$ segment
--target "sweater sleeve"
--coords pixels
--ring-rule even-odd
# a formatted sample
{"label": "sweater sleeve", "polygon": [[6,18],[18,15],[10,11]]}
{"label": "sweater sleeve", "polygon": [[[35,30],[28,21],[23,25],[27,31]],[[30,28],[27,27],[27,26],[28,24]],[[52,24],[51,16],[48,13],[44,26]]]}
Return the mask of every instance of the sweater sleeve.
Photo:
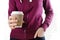
{"label": "sweater sleeve", "polygon": [[12,11],[16,11],[16,7],[15,0],[9,0],[9,5],[8,14],[8,18],[10,16]]}
{"label": "sweater sleeve", "polygon": [[46,15],[44,23],[43,22],[42,27],[44,28],[44,32],[48,26],[49,27],[50,24],[52,20],[53,16],[53,11],[51,7],[50,0],[44,0],[43,2],[43,6],[45,11],[45,15]]}

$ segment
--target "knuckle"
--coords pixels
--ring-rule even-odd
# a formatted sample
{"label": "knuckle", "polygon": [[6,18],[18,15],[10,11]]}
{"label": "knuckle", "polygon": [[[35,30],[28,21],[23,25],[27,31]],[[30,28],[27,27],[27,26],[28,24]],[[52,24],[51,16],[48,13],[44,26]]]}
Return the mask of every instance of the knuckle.
{"label": "knuckle", "polygon": [[15,17],[15,20],[17,20],[17,17]]}

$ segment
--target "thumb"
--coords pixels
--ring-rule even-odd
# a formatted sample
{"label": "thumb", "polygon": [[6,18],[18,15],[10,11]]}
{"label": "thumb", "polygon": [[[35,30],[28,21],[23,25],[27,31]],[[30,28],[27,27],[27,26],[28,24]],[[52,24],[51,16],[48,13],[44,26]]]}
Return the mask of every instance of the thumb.
{"label": "thumb", "polygon": [[35,39],[38,35],[38,31],[37,31],[34,36]]}

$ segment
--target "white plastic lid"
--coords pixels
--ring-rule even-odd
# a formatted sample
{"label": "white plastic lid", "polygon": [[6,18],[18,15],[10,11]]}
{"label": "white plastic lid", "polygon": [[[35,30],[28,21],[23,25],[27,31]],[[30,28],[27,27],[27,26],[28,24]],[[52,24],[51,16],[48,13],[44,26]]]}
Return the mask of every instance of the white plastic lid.
{"label": "white plastic lid", "polygon": [[12,15],[15,14],[13,15],[17,14],[21,14],[24,15],[22,11],[14,11],[10,14]]}

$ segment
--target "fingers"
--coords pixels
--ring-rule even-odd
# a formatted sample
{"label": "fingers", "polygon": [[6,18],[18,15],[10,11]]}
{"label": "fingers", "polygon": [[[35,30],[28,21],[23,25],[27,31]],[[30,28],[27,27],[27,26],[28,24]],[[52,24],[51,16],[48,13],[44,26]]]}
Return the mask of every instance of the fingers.
{"label": "fingers", "polygon": [[15,16],[9,16],[9,20],[16,20],[18,18]]}
{"label": "fingers", "polygon": [[9,24],[16,23],[19,21],[17,20],[9,20]]}
{"label": "fingers", "polygon": [[44,37],[44,29],[43,28],[39,28],[36,32],[34,36],[34,38],[39,37]]}
{"label": "fingers", "polygon": [[15,29],[17,25],[16,23],[12,23],[10,25],[9,23],[9,27],[12,29]]}
{"label": "fingers", "polygon": [[17,24],[15,23],[13,24],[8,24],[11,26],[17,26]]}
{"label": "fingers", "polygon": [[43,28],[39,28],[38,33],[38,37],[43,37],[44,36],[44,32]]}
{"label": "fingers", "polygon": [[8,21],[9,23],[9,25],[17,25],[18,21],[19,20],[14,19],[14,21],[12,17],[10,17]]}
{"label": "fingers", "polygon": [[38,35],[38,32],[37,30],[34,36],[35,39]]}
{"label": "fingers", "polygon": [[11,29],[15,29],[15,26],[11,26],[10,24],[10,27]]}
{"label": "fingers", "polygon": [[15,26],[17,26],[17,22],[18,22],[17,18],[13,16],[10,16],[8,22],[11,29],[15,29]]}

